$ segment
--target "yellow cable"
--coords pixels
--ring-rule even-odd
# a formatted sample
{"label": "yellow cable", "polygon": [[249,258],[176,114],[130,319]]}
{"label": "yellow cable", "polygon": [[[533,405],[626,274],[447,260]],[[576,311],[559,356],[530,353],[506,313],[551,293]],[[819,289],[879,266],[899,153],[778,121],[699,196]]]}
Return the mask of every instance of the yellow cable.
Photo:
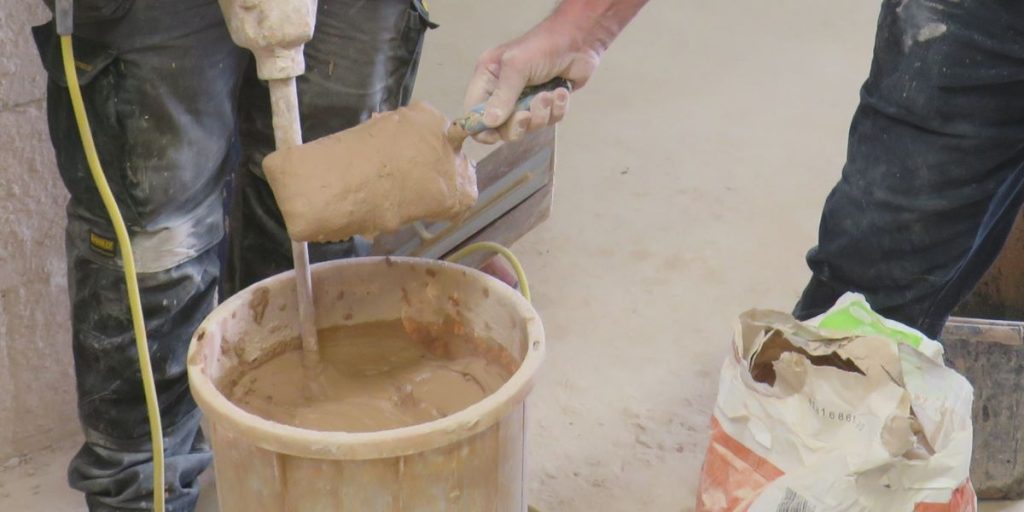
{"label": "yellow cable", "polygon": [[101,166],[86,113],[75,67],[71,36],[60,36],[64,70],[76,121],[90,171],[114,228],[123,264],[128,297],[145,396],[152,444],[154,511],[165,512],[163,439],[161,421],[144,320],[133,253],[128,233],[123,218],[114,198]]}
{"label": "yellow cable", "polygon": [[521,293],[528,301],[532,301],[530,290],[526,274],[521,264],[514,254],[507,248],[499,244],[492,242],[478,242],[466,246],[447,257],[446,261],[453,262],[457,262],[465,257],[478,252],[488,251],[497,253],[503,256],[512,266],[518,281]]}

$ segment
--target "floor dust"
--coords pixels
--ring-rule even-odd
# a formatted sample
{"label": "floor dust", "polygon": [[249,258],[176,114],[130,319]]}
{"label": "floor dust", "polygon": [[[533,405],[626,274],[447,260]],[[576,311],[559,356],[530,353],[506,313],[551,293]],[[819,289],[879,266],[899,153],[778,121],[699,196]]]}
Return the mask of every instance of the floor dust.
{"label": "floor dust", "polygon": [[[719,369],[736,314],[752,306],[789,309],[808,277],[802,256],[814,241],[821,204],[842,168],[849,121],[868,67],[879,3],[860,0],[791,0],[786,2],[673,0],[652,2],[609,52],[593,80],[574,96],[568,117],[559,132],[557,203],[551,220],[514,247],[530,274],[536,305],[544,316],[549,353],[530,402],[529,500],[545,512],[684,512],[692,509]],[[551,9],[551,0],[431,2],[432,15],[442,26],[429,34],[415,95],[428,100],[450,116],[457,115],[474,58],[488,45],[515,35]],[[81,511],[81,499],[66,489],[62,475],[72,447],[51,455],[30,479],[19,469],[0,478],[24,507],[0,500],[0,510]],[[987,512],[1024,511],[1024,504],[986,504]],[[36,484],[49,505],[26,494]],[[213,505],[203,505],[199,512],[215,512]]]}

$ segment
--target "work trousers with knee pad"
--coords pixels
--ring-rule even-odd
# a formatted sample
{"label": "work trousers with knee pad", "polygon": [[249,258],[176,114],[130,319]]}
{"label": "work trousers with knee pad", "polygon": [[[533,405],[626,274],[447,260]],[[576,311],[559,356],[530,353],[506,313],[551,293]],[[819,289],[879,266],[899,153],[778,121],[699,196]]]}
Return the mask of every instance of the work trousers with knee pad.
{"label": "work trousers with knee pad", "polygon": [[813,275],[794,311],[799,318],[808,318],[826,311],[844,291],[860,291],[880,313],[937,337],[952,310],[970,292],[999,254],[1024,200],[1024,3],[1012,0],[884,0],[879,18],[872,65],[850,128],[847,161],[840,180],[827,199],[821,219],[818,244],[807,257]]}
{"label": "work trousers with knee pad", "polygon": [[[256,76],[252,55],[232,43],[216,0],[77,0],[74,41],[79,78],[101,162],[129,229],[134,249],[165,437],[168,511],[192,511],[198,496],[196,478],[211,462],[199,425],[200,416],[187,385],[185,354],[194,329],[219,300],[257,280],[291,268],[290,244],[280,215],[259,163],[274,148],[268,89]],[[69,465],[69,484],[84,492],[91,511],[149,510],[152,506],[152,465],[145,404],[117,242],[85,161],[64,78],[53,22],[33,29],[42,60],[49,73],[48,120],[59,171],[68,191],[66,247],[79,413],[87,441]],[[315,35],[305,48],[306,72],[298,81],[304,139],[317,138],[358,124],[374,112],[393,109],[409,101],[425,30],[432,25],[420,0],[319,0]],[[366,242],[352,241],[336,244],[312,244],[311,259],[318,261],[367,253]]]}

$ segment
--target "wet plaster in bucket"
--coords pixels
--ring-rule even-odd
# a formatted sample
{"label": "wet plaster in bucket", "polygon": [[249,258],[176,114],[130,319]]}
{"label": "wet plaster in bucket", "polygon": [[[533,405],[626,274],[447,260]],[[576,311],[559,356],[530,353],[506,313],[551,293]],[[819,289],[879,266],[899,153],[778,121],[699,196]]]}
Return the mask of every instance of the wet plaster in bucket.
{"label": "wet plaster in bucket", "polygon": [[246,411],[276,422],[320,431],[368,432],[405,427],[445,417],[476,403],[497,390],[516,369],[518,363],[500,344],[459,333],[454,329],[427,329],[394,320],[328,328],[319,331],[320,349],[323,366],[318,375],[311,374],[303,365],[302,351],[295,342],[291,349],[273,357],[241,376],[230,387],[229,398]]}

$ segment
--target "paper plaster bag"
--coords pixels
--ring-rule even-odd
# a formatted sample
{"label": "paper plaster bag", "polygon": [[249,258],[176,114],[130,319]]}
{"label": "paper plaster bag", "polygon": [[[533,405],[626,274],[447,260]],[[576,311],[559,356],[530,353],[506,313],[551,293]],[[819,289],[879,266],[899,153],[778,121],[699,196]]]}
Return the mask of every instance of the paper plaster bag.
{"label": "paper plaster bag", "polygon": [[803,324],[787,314],[753,309],[739,317],[732,353],[722,367],[718,397],[712,420],[712,434],[701,478],[697,512],[742,511],[758,512],[907,511],[976,511],[976,498],[968,478],[972,441],[971,408],[973,389],[961,375],[943,365],[941,345],[908,327],[882,318],[871,310],[862,296],[848,293],[827,314]]}

